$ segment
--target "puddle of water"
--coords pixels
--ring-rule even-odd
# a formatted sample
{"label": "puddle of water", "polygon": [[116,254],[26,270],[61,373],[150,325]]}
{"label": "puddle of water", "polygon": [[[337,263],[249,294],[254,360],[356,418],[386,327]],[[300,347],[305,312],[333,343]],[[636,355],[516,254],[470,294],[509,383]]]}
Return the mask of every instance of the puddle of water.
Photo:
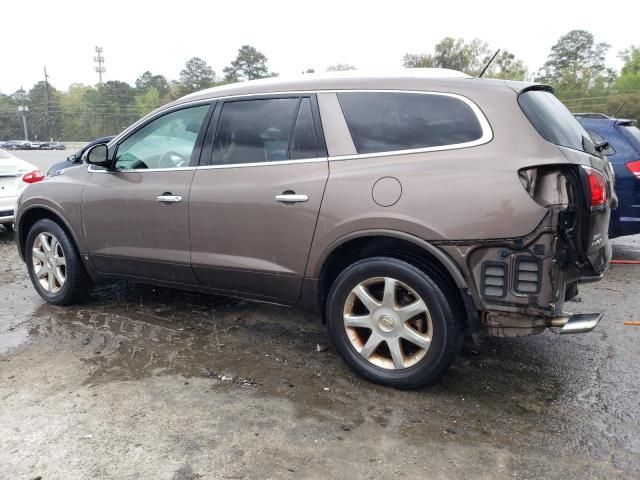
{"label": "puddle of water", "polygon": [[23,326],[19,326],[14,328],[0,333],[0,355],[7,353],[16,348],[22,345],[28,341],[29,335],[29,331],[27,327]]}

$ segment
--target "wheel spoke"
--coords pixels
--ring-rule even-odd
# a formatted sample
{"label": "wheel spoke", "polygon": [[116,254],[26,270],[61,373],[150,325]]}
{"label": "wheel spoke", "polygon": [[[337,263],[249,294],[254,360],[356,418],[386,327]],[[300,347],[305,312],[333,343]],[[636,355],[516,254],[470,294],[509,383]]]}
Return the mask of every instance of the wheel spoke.
{"label": "wheel spoke", "polygon": [[48,272],[48,271],[43,265],[37,272],[36,274],[38,279],[40,279],[46,276]]}
{"label": "wheel spoke", "polygon": [[55,277],[57,281],[59,286],[61,287],[64,285],[65,279],[65,278],[60,268],[56,268],[55,271]]}
{"label": "wheel spoke", "polygon": [[360,315],[344,314],[344,323],[346,327],[354,327],[367,328],[372,329],[371,322],[372,320],[371,315]]}
{"label": "wheel spoke", "polygon": [[425,350],[429,348],[430,342],[431,340],[429,336],[421,333],[412,328],[407,325],[400,331],[400,336],[411,343]]}
{"label": "wheel spoke", "polygon": [[423,300],[419,299],[418,300],[408,305],[401,308],[397,309],[397,312],[403,322],[405,322],[419,314],[428,312],[427,307]]}
{"label": "wheel spoke", "polygon": [[376,349],[379,345],[383,339],[379,335],[374,332],[372,332],[369,338],[361,350],[360,353],[364,358],[368,359],[374,353]]}
{"label": "wheel spoke", "polygon": [[51,237],[50,248],[51,253],[55,256],[59,242],[58,241],[55,237]]}
{"label": "wheel spoke", "polygon": [[48,288],[50,292],[53,292],[55,288],[55,274],[54,276],[53,272],[48,272],[47,275],[48,284]]}
{"label": "wheel spoke", "polygon": [[354,293],[367,309],[371,313],[382,305],[374,298],[366,287],[361,284],[354,289]]}
{"label": "wheel spoke", "polygon": [[397,282],[395,279],[386,277],[384,281],[384,285],[383,304],[385,307],[392,308],[396,309],[396,296]]}
{"label": "wheel spoke", "polygon": [[56,256],[54,257],[53,258],[54,264],[59,267],[60,266],[65,266],[66,264],[65,258],[61,256]]}
{"label": "wheel spoke", "polygon": [[395,368],[398,369],[404,368],[405,366],[404,354],[403,354],[399,338],[387,339],[387,343],[393,362]]}
{"label": "wheel spoke", "polygon": [[50,245],[49,238],[43,233],[42,232],[39,236],[40,244],[43,251],[47,253],[51,251],[51,247]]}
{"label": "wheel spoke", "polygon": [[34,258],[41,262],[44,262],[46,257],[45,258],[45,254],[40,250],[36,248],[33,248],[32,254],[33,258]]}

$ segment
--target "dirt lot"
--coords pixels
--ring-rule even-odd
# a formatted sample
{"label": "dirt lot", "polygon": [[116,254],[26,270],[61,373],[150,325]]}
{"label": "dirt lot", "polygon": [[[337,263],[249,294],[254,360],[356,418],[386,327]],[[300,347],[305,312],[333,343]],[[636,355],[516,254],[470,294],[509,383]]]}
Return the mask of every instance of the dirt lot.
{"label": "dirt lot", "polygon": [[[550,332],[536,337],[488,340],[477,355],[460,357],[441,384],[419,392],[396,391],[368,384],[349,371],[331,349],[317,351],[328,342],[318,318],[291,309],[123,283],[100,288],[89,303],[72,309],[47,306],[34,292],[8,231],[0,233],[0,477],[10,479],[66,479],[107,478],[129,479],[308,478],[441,478],[472,479],[517,478],[640,478],[640,327],[622,326],[626,319],[640,320],[639,266],[613,266],[603,282],[583,287],[579,301],[569,305],[575,312],[606,311],[606,316],[594,333],[563,337]],[[640,258],[640,237],[616,242],[615,258]]]}

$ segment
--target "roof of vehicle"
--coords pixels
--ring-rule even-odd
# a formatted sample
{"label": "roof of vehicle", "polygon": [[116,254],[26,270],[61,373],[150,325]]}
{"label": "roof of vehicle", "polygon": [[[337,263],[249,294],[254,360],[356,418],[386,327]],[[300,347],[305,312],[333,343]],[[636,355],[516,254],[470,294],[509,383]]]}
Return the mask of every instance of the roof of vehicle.
{"label": "roof of vehicle", "polygon": [[513,82],[493,79],[475,78],[455,70],[435,68],[411,68],[392,72],[378,73],[371,73],[357,70],[351,71],[314,74],[304,74],[292,77],[279,77],[241,82],[215,87],[190,94],[175,101],[171,105],[200,100],[229,96],[281,92],[353,89],[406,90],[455,91],[458,87],[464,90],[469,89],[472,81],[473,88],[484,89],[504,88],[505,85],[518,92],[534,87],[549,89],[548,87],[526,82]]}

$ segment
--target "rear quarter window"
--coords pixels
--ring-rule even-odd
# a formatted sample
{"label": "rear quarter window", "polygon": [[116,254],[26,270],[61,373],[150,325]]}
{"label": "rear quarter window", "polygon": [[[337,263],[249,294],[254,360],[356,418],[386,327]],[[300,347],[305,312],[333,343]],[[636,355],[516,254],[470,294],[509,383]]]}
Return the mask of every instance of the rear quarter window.
{"label": "rear quarter window", "polygon": [[587,132],[562,102],[551,92],[539,90],[525,91],[518,96],[519,105],[530,122],[542,137],[546,140],[560,146],[595,154],[592,140]]}
{"label": "rear quarter window", "polygon": [[357,152],[363,154],[448,146],[463,146],[482,139],[484,131],[478,117],[470,105],[460,98],[453,96],[439,94],[400,92],[348,92],[337,94]]}

